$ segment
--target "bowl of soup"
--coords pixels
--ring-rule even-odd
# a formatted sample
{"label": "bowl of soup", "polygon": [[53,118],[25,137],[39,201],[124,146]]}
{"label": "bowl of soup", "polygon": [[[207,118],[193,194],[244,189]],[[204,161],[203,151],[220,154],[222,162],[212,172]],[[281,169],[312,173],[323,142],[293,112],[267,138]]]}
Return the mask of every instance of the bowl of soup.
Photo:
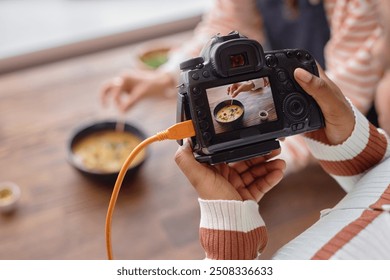
{"label": "bowl of soup", "polygon": [[219,103],[214,109],[214,117],[217,122],[222,125],[228,125],[237,124],[241,122],[244,116],[244,108],[243,104],[239,101],[235,99],[231,99],[229,100],[225,100]]}
{"label": "bowl of soup", "polygon": [[[126,160],[134,148],[140,144],[146,137],[145,133],[130,123],[126,123],[122,126],[118,126],[115,121],[103,121],[85,125],[78,128],[73,132],[68,143],[68,160],[72,166],[85,175],[92,178],[104,181],[115,182],[119,172]],[[132,177],[143,164],[147,156],[147,150],[142,150],[135,158],[130,165],[126,173],[125,179]]]}

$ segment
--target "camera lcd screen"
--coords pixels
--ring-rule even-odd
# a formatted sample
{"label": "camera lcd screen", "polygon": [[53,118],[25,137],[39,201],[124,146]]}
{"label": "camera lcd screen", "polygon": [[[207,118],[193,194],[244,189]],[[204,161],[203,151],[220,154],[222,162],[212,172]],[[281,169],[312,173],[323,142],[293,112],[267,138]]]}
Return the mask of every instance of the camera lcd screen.
{"label": "camera lcd screen", "polygon": [[223,133],[242,128],[251,127],[278,120],[275,108],[270,82],[268,77],[262,77],[253,80],[240,82],[206,89],[208,99],[215,132],[215,134]]}

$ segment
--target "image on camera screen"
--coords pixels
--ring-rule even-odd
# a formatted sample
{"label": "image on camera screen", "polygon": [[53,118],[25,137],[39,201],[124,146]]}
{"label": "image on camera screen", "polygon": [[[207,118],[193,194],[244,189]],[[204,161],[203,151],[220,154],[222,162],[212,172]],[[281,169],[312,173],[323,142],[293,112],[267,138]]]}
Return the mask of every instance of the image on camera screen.
{"label": "image on camera screen", "polygon": [[257,79],[230,84],[206,89],[208,99],[214,127],[216,134],[227,132],[234,130],[258,125],[278,120],[276,112],[270,84],[268,77],[262,77]]}

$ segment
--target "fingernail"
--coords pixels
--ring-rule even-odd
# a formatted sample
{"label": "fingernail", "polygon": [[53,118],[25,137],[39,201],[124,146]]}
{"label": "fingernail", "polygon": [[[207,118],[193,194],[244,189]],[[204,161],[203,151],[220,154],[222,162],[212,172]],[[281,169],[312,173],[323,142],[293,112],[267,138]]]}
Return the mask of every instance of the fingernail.
{"label": "fingernail", "polygon": [[297,70],[296,68],[296,78],[297,78],[303,82],[305,83],[309,83],[312,80],[313,76],[312,74],[307,71],[303,69],[298,68]]}

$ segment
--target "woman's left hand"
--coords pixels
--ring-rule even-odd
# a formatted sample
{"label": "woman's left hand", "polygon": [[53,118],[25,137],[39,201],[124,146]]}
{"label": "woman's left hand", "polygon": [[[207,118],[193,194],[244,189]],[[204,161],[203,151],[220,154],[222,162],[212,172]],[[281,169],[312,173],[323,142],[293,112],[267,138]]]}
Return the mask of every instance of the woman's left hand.
{"label": "woman's left hand", "polygon": [[263,196],[277,184],[281,181],[285,167],[285,162],[280,159],[271,159],[280,153],[280,150],[273,151],[271,154],[244,161],[234,163],[226,164],[225,163],[212,166],[207,164],[202,164],[195,160],[189,143],[187,142],[177,150],[175,157],[175,161],[197,192],[200,198],[207,200],[254,200],[259,202]]}

